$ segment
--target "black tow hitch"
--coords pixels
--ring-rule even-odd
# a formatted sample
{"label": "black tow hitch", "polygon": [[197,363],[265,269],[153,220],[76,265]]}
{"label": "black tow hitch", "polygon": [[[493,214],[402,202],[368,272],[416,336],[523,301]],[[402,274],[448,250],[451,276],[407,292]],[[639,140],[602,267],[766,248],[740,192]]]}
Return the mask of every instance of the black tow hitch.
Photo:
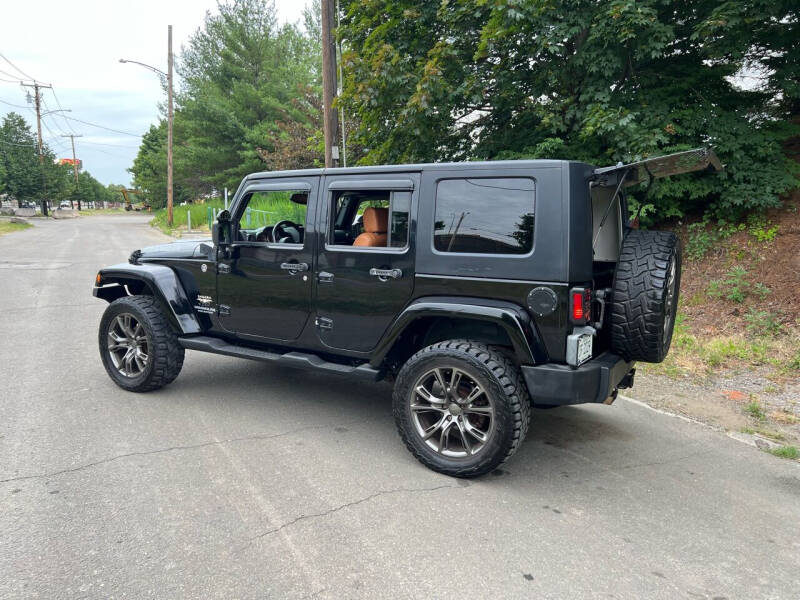
{"label": "black tow hitch", "polygon": [[618,389],[627,389],[632,388],[634,384],[634,380],[636,369],[632,368],[622,379],[617,386]]}

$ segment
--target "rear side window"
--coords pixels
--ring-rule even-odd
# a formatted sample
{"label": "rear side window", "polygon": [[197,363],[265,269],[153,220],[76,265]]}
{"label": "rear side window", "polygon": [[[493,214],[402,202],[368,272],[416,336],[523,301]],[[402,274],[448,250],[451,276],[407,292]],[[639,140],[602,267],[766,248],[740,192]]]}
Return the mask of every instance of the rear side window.
{"label": "rear side window", "polygon": [[348,190],[332,192],[332,218],[331,228],[328,232],[328,244],[334,246],[353,246],[365,248],[405,248],[408,244],[408,228],[411,199],[411,191],[374,190]]}
{"label": "rear side window", "polygon": [[529,178],[469,178],[441,180],[437,187],[435,207],[434,247],[438,252],[493,254],[527,254],[532,250],[534,226],[534,181]]}

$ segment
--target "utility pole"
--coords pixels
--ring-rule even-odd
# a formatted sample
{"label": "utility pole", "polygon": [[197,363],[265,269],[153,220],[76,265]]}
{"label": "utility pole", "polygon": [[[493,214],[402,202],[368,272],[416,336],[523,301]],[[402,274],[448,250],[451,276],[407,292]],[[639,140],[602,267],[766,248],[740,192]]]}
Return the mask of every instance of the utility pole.
{"label": "utility pole", "polygon": [[332,105],[336,94],[337,85],[336,52],[336,45],[333,33],[335,26],[335,19],[336,15],[335,0],[322,0],[321,4],[322,12],[322,25],[323,95],[325,153],[325,168],[338,167],[339,161],[338,132],[338,115]]}
{"label": "utility pole", "polygon": [[168,142],[167,155],[167,220],[170,227],[173,225],[173,63],[172,40],[172,25],[168,25],[168,71],[167,75],[168,83]]}
{"label": "utility pole", "polygon": [[[46,185],[43,167],[43,146],[41,120],[41,99],[39,91],[40,88],[46,89],[53,87],[50,85],[42,85],[35,81],[31,84],[21,83],[25,87],[33,87],[35,94],[35,107],[37,119],[38,148],[40,168],[43,186],[43,192],[46,196]],[[41,202],[42,215],[47,217],[48,213],[47,200],[43,195]]]}
{"label": "utility pole", "polygon": [[[74,134],[61,135],[61,137],[67,137],[71,138],[72,149],[73,159],[73,168],[75,183],[76,195],[78,206],[78,210],[81,210],[80,196],[78,195],[79,185],[79,169],[78,162],[76,158],[75,144],[74,139],[76,137],[82,137],[82,135]],[[70,203],[72,206],[72,201]]]}

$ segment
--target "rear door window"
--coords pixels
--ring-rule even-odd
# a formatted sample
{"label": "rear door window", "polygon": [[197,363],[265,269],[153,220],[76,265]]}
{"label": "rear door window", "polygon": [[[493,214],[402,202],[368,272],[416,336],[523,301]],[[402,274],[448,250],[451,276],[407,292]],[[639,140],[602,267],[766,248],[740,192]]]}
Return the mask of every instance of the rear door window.
{"label": "rear door window", "polygon": [[533,247],[535,187],[533,179],[521,177],[499,178],[468,178],[439,180],[436,193],[434,232],[434,247],[436,251],[447,253],[504,254],[529,254]]}

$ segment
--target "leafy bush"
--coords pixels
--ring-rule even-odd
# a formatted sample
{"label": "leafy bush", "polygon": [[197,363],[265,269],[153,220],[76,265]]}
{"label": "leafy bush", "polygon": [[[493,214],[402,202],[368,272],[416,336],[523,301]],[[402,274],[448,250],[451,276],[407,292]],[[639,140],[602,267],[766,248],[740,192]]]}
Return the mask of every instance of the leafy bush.
{"label": "leafy bush", "polygon": [[687,257],[691,260],[698,260],[703,258],[719,241],[727,239],[739,231],[744,231],[746,227],[744,223],[736,224],[727,223],[720,220],[716,226],[709,226],[708,218],[702,221],[693,223],[688,226],[688,238],[686,252]]}
{"label": "leafy bush", "polygon": [[777,319],[777,314],[769,311],[760,311],[751,306],[744,318],[747,324],[747,328],[749,332],[756,335],[771,334],[776,334],[780,333],[782,329],[782,325]]}
{"label": "leafy bush", "polygon": [[712,232],[708,231],[705,222],[697,222],[688,225],[688,239],[686,247],[686,256],[691,260],[697,260],[701,259],[709,252],[716,242],[716,238]]}
{"label": "leafy bush", "polygon": [[747,270],[740,265],[736,265],[729,270],[723,278],[710,281],[707,290],[708,296],[719,299],[723,298],[730,301],[738,303],[744,302],[745,298],[750,295],[754,295],[761,299],[770,293],[770,289],[762,283],[758,283],[752,284],[746,280]]}
{"label": "leafy bush", "polygon": [[748,216],[747,223],[748,232],[758,243],[768,243],[774,241],[777,235],[779,229],[778,225],[773,224],[767,221],[763,214],[756,212]]}

